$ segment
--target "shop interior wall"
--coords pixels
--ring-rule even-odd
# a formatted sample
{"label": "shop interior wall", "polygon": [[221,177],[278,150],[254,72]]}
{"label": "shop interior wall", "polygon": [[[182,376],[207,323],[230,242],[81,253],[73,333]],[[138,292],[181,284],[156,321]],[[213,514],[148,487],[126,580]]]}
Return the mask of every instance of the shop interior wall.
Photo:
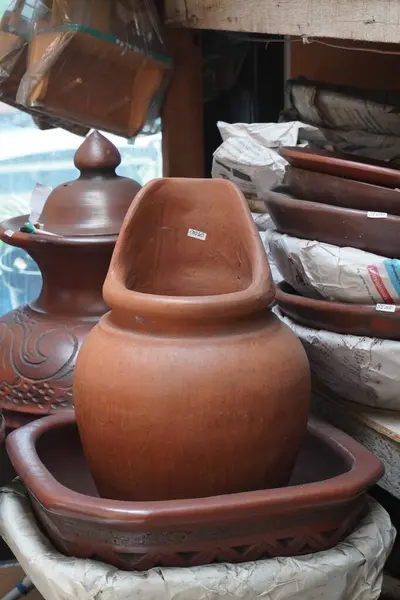
{"label": "shop interior wall", "polygon": [[[291,42],[291,77],[304,76],[309,79],[332,84],[355,86],[365,89],[400,91],[400,79],[398,75],[400,67],[400,45],[371,43],[357,41],[330,39],[321,39],[324,43],[349,47],[350,49],[333,48],[319,43],[304,43],[296,41]],[[368,51],[377,50],[383,52],[396,52],[399,54],[387,54]],[[363,50],[355,50],[359,47]]]}

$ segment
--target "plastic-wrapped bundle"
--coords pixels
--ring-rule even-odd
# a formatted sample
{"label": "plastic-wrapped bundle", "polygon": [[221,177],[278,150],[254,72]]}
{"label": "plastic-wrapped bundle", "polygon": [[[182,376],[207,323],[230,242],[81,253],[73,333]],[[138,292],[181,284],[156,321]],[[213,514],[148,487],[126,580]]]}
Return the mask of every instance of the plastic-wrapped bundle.
{"label": "plastic-wrapped bundle", "polygon": [[32,15],[35,22],[30,38],[27,70],[21,81],[16,101],[28,107],[38,109],[47,115],[70,120],[84,126],[97,128],[129,138],[135,136],[144,126],[149,114],[155,119],[158,115],[171,66],[171,61],[166,51],[159,21],[152,0],[70,0],[48,0],[36,3],[41,7]]}
{"label": "plastic-wrapped bundle", "polygon": [[76,134],[85,136],[88,132],[88,128],[66,121],[45,116],[40,111],[19,105],[16,98],[20,82],[27,69],[29,39],[39,10],[42,4],[36,0],[14,0],[3,15],[0,24],[0,101],[22,110],[30,114],[39,128],[44,130],[57,127],[61,127]]}

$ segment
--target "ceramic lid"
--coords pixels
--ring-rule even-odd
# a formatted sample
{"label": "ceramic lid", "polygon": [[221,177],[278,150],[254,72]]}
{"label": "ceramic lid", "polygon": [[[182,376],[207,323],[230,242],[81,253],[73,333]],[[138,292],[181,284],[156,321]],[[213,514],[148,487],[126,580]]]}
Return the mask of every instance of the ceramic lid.
{"label": "ceramic lid", "polygon": [[86,139],[75,154],[74,163],[81,173],[78,179],[59,186],[52,191],[47,200],[39,220],[44,230],[67,237],[84,236],[114,235],[118,234],[126,213],[136,194],[141,186],[134,180],[116,175],[115,170],[121,162],[121,157],[119,151],[110,141],[97,131],[93,131]]}

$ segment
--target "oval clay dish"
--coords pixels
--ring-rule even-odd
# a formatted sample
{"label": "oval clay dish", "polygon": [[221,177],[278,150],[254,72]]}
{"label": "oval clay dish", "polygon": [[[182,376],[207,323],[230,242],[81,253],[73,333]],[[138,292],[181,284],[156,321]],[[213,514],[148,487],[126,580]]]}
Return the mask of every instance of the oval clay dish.
{"label": "oval clay dish", "polygon": [[331,331],[344,334],[396,340],[400,340],[400,305],[392,305],[395,311],[389,312],[380,310],[381,305],[369,305],[351,304],[306,298],[297,293],[287,282],[282,282],[277,285],[276,301],[282,313],[300,324],[316,329]]}
{"label": "oval clay dish", "polygon": [[[333,206],[327,204],[292,198],[287,194],[269,190],[265,198],[265,202],[276,228],[281,232],[300,238],[319,241],[342,247],[351,247],[374,253],[385,257],[396,258],[400,257],[400,216],[371,214],[365,211]],[[288,193],[288,188],[280,186],[277,190]]]}
{"label": "oval clay dish", "polygon": [[290,191],[290,195],[300,199],[327,204],[340,207],[360,210],[384,212],[394,215],[400,216],[400,191],[393,189],[335,176],[289,166],[286,171],[283,183]]}
{"label": "oval clay dish", "polygon": [[345,155],[339,155],[329,151],[323,150],[318,150],[307,148],[285,147],[280,149],[280,154],[292,166],[308,170],[360,181],[391,188],[395,188],[400,187],[400,170],[389,168],[385,163],[362,158]]}
{"label": "oval clay dish", "polygon": [[294,556],[331,548],[345,538],[357,523],[365,506],[366,491],[380,479],[384,471],[381,461],[350,437],[329,425],[313,419],[309,421],[307,434],[298,457],[289,485],[284,487],[201,498],[152,502],[131,502],[99,498],[86,461],[74,418],[62,413],[33,422],[9,435],[5,443],[14,468],[27,487],[36,515],[52,542],[64,554],[81,558],[96,558],[123,570],[145,570],[158,566],[185,567],[221,562],[238,563],[276,556]]}

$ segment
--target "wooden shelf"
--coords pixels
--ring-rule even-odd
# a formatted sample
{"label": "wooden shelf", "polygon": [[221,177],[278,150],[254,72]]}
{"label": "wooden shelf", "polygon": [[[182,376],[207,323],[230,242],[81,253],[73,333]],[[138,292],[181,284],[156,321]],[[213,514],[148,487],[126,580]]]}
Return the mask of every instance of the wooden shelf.
{"label": "wooden shelf", "polygon": [[367,407],[359,404],[343,400],[325,391],[319,390],[314,393],[312,408],[313,414],[328,421],[338,428],[344,431],[363,445],[383,461],[385,468],[385,474],[378,484],[400,500],[400,476],[399,472],[400,456],[400,412],[392,411],[385,411]]}
{"label": "wooden shelf", "polygon": [[297,36],[336,38],[375,42],[400,43],[400,0],[220,0],[165,0],[166,20],[168,24],[200,29],[224,30]]}

